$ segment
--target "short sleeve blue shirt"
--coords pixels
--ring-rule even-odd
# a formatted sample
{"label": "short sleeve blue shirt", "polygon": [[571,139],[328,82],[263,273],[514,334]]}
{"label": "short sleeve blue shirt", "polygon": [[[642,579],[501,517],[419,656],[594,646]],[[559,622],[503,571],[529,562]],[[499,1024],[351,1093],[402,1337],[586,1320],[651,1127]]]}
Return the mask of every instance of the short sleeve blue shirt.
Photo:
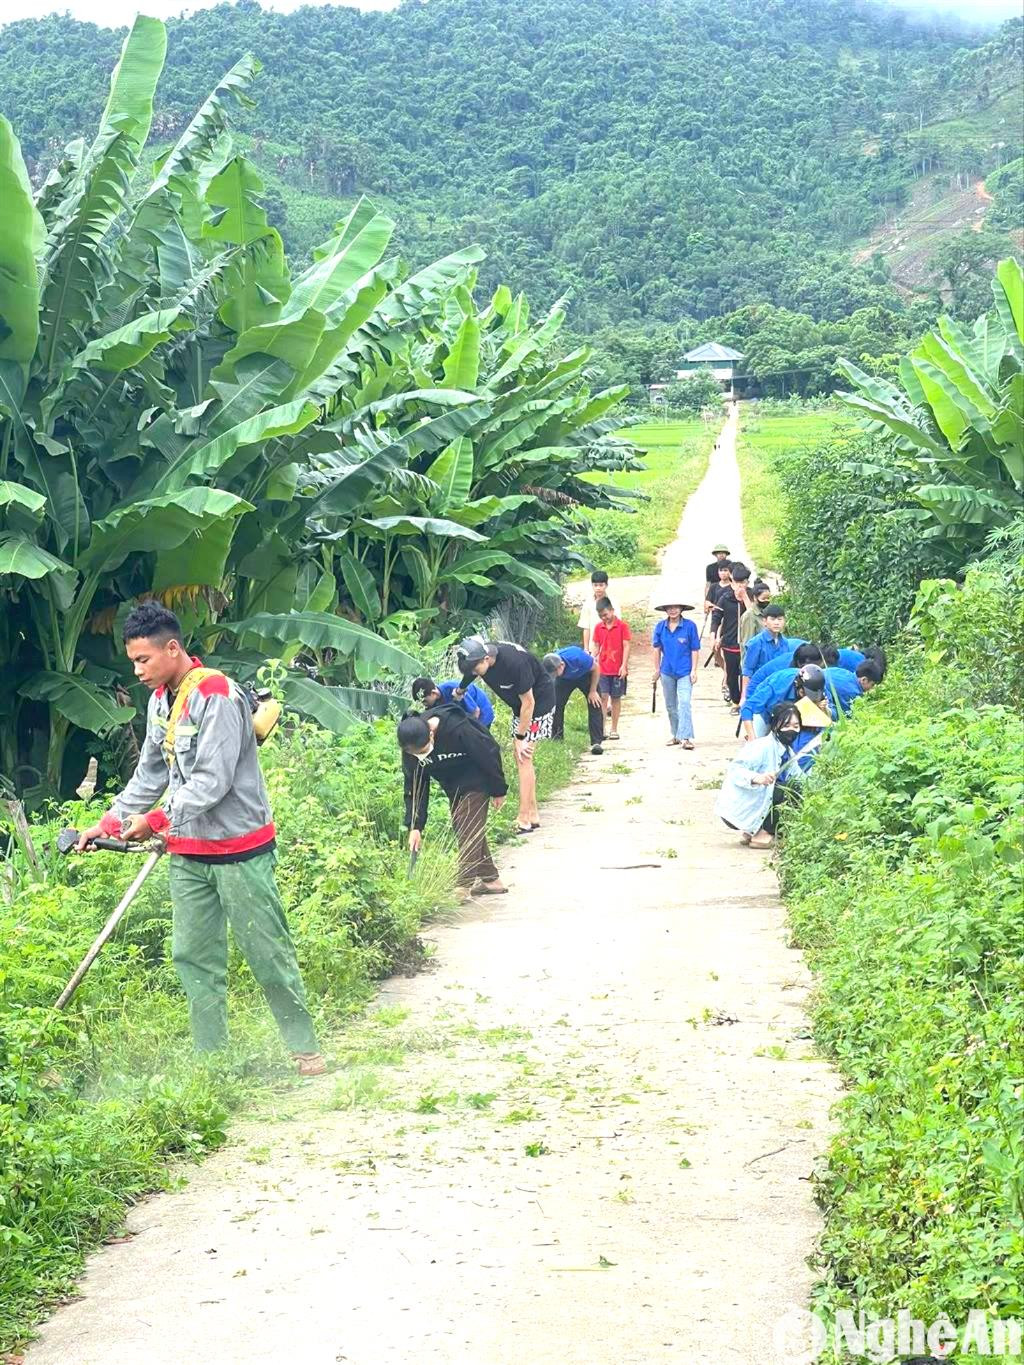
{"label": "short sleeve blue shirt", "polygon": [[682,617],[675,630],[670,629],[670,622],[666,619],[660,620],[655,627],[652,641],[653,647],[662,650],[661,673],[667,676],[680,678],[689,676],[693,667],[692,654],[700,649],[699,633],[693,621]]}
{"label": "short sleeve blue shirt", "polygon": [[[494,719],[494,711],[493,706],[482,689],[475,684],[469,684],[461,703],[464,709],[471,714],[479,709],[479,722],[486,727],[490,727]],[[462,685],[461,681],[451,681],[438,684],[439,692],[446,703],[458,704],[453,695],[454,691]]]}
{"label": "short sleeve blue shirt", "polygon": [[577,681],[585,676],[589,677],[592,672],[594,664],[593,656],[587,651],[578,646],[568,646],[556,651],[565,663],[565,668],[560,681],[567,682]]}

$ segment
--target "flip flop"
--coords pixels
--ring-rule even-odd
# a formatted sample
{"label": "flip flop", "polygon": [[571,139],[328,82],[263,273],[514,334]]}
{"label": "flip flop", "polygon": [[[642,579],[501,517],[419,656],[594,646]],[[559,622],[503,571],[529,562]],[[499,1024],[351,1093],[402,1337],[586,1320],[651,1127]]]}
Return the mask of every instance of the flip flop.
{"label": "flip flop", "polygon": [[474,886],[472,893],[473,897],[480,896],[488,896],[508,894],[508,888],[503,886],[496,888],[491,888],[488,884],[481,881]]}
{"label": "flip flop", "polygon": [[528,835],[533,833],[536,826],[531,825],[526,827],[517,825],[515,829],[515,833],[523,836]]}

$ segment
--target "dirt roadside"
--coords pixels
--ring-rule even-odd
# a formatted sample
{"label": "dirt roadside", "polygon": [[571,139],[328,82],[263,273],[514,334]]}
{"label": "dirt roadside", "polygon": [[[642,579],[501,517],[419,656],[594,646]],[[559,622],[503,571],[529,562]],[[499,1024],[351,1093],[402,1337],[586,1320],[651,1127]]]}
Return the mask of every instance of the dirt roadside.
{"label": "dirt roadside", "polygon": [[[695,706],[696,752],[668,748],[663,706],[652,717],[650,660],[638,654],[620,742],[582,763],[575,782],[542,810],[542,827],[501,859],[511,894],[467,906],[453,922],[434,927],[436,970],[387,983],[372,1017],[344,1041],[344,1069],[233,1129],[231,1144],[190,1174],[186,1189],[145,1202],[128,1219],[134,1239],[93,1256],[78,1299],[57,1312],[26,1356],[26,1365],[252,1365],[289,1360],[305,1365],[510,1365],[644,1365],[772,1362],[772,1327],[790,1305],[803,1303],[812,1278],[806,1264],[818,1227],[808,1176],[825,1139],[836,1079],[811,1048],[803,1008],[808,982],[799,954],[786,947],[774,873],[713,818],[714,789],[736,742],[714,668],[701,671]],[[731,428],[688,508],[665,570],[698,592],[710,546],[721,536],[742,545]],[[629,579],[627,595],[635,611],[652,584]]]}

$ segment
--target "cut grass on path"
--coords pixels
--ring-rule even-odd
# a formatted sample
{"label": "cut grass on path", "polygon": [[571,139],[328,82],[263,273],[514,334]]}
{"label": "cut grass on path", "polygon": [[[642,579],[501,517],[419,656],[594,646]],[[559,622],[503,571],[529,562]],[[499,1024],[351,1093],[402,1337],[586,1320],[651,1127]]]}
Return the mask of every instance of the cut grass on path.
{"label": "cut grass on path", "polygon": [[760,411],[757,403],[741,404],[737,452],[741,481],[741,508],[746,548],[759,572],[778,569],[776,526],[779,512],[777,454],[786,448],[810,445],[827,439],[836,428],[849,430],[852,422],[841,413],[826,409],[808,412],[778,413]]}
{"label": "cut grass on path", "polygon": [[636,503],[637,511],[597,511],[587,514],[590,533],[579,549],[588,561],[617,575],[652,573],[657,568],[657,552],[673,540],[687,499],[697,488],[707,468],[710,452],[722,423],[707,426],[699,418],[687,421],[654,423],[628,428],[621,434],[634,441],[644,451],[645,471],[586,476],[589,480],[640,491],[649,500]]}

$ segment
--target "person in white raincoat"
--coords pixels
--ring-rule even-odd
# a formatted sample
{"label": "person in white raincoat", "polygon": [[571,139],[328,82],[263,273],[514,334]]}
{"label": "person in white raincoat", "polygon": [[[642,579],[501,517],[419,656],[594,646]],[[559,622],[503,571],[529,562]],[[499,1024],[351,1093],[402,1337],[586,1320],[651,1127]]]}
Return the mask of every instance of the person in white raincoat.
{"label": "person in white raincoat", "polygon": [[[776,781],[781,769],[794,758],[793,744],[800,737],[801,719],[795,702],[782,702],[773,710],[770,731],[766,736],[746,742],[728,769],[716,803],[716,813],[726,825],[740,832],[742,842],[756,848],[767,848],[772,846],[773,809]],[[787,770],[787,776],[798,781],[803,775],[795,761]]]}

